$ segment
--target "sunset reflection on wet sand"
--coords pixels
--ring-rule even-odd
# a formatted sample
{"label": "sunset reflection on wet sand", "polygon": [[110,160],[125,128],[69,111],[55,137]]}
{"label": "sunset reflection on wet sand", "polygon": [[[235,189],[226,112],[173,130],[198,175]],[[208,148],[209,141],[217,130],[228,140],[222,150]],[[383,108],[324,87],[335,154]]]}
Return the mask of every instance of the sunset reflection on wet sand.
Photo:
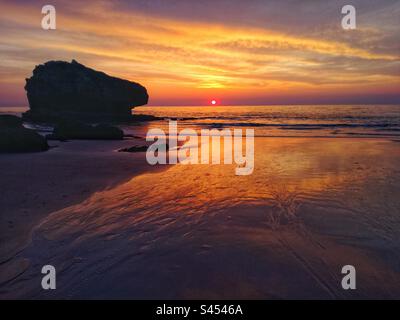
{"label": "sunset reflection on wet sand", "polygon": [[[400,148],[398,142],[376,139],[362,139],[256,138],[255,168],[253,174],[248,176],[235,176],[234,165],[174,165],[157,172],[138,175],[127,182],[105,191],[96,193],[83,202],[51,214],[36,230],[32,243],[21,255],[32,262],[24,277],[15,286],[23,285],[27,294],[40,297],[42,293],[29,284],[36,281],[29,276],[41,259],[45,258],[62,267],[61,289],[56,294],[61,296],[80,297],[102,297],[111,293],[117,297],[160,298],[337,298],[393,297],[399,294],[398,260],[398,231],[394,226],[399,224],[400,200],[398,192]],[[355,292],[343,291],[340,286],[341,265],[356,265],[360,284]]]}

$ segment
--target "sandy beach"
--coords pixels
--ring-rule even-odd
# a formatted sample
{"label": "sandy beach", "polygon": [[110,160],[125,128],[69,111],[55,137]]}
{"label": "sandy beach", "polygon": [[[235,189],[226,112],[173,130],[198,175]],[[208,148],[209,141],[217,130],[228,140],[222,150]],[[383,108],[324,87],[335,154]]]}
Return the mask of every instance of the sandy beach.
{"label": "sandy beach", "polygon": [[116,151],[139,143],[133,138],[122,141],[73,141],[61,143],[55,141],[51,142],[52,149],[44,153],[16,154],[1,155],[0,164],[4,169],[2,173],[2,182],[0,186],[0,205],[1,209],[0,222],[0,272],[0,283],[6,282],[21,272],[19,266],[13,265],[9,268],[9,262],[13,263],[13,259],[30,241],[33,228],[41,222],[50,213],[81,202],[93,194],[113,187],[125,181],[129,181],[136,174],[155,169],[143,161],[143,154],[130,154]]}
{"label": "sandy beach", "polygon": [[[231,165],[201,165],[147,166],[143,153],[116,153],[117,148],[132,145],[132,141],[108,142],[77,141],[64,143],[48,152],[39,154],[1,156],[0,162],[7,170],[4,179],[6,188],[2,188],[2,231],[1,298],[85,298],[187,299],[192,298],[252,299],[317,298],[330,299],[353,298],[400,298],[399,255],[399,174],[400,144],[389,139],[341,138],[256,138],[255,173],[249,176],[236,177]],[[58,288],[52,292],[45,292],[38,286],[42,264],[53,264],[58,270]],[[357,290],[346,291],[341,288],[341,266],[351,264],[357,268]]]}

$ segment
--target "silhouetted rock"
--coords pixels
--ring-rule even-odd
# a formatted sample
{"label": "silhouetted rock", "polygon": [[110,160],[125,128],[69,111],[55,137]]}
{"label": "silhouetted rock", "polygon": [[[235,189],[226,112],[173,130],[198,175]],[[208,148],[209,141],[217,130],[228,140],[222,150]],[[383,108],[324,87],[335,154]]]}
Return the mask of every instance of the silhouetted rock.
{"label": "silhouetted rock", "polygon": [[[143,146],[134,146],[126,148],[124,148],[117,151],[120,152],[126,152],[130,153],[143,152],[147,151],[147,150],[149,146],[145,145],[141,145]],[[167,152],[169,149],[169,145],[167,142],[165,145]]]}
{"label": "silhouetted rock", "polygon": [[68,121],[70,122],[61,123],[55,126],[53,134],[48,136],[48,139],[55,140],[59,140],[64,141],[69,139],[96,140],[119,140],[123,139],[124,135],[123,131],[117,127],[105,124],[101,124],[94,126],[87,124],[74,121]]}
{"label": "silhouetted rock", "polygon": [[149,146],[131,146],[133,147],[125,148],[118,150],[120,152],[127,152],[132,153],[139,152],[143,152],[147,151],[148,147]]}
{"label": "silhouetted rock", "polygon": [[12,115],[0,115],[0,128],[8,127],[9,128],[13,128],[22,127],[23,122],[22,119],[16,116]]}
{"label": "silhouetted rock", "polygon": [[127,138],[131,138],[136,139],[145,140],[145,138],[137,135],[129,134],[125,134],[124,137]]}
{"label": "silhouetted rock", "polygon": [[131,120],[139,122],[156,121],[160,120],[164,120],[164,118],[154,116],[150,115],[137,114],[133,114]]}
{"label": "silhouetted rock", "polygon": [[128,119],[132,116],[131,109],[136,106],[147,104],[148,96],[146,88],[137,83],[110,76],[104,73],[86,67],[74,60],[70,63],[62,61],[50,61],[35,67],[32,78],[26,79],[26,88],[30,109],[23,117],[33,121],[51,122],[60,119],[70,119],[91,120],[95,121],[99,119]]}
{"label": "silhouetted rock", "polygon": [[9,115],[2,115],[0,118],[0,153],[27,152],[32,152],[45,151],[49,149],[49,147],[45,138],[33,130],[23,127],[21,119],[17,117]]}

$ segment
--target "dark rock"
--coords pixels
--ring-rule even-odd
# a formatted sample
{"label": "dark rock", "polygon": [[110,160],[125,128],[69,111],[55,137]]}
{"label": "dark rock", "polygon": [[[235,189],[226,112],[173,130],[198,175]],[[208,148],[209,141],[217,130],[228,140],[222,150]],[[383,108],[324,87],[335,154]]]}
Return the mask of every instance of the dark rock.
{"label": "dark rock", "polygon": [[146,115],[138,114],[140,115],[133,114],[131,120],[139,122],[155,121],[164,120],[164,118],[154,116],[150,115]]}
{"label": "dark rock", "polygon": [[77,122],[65,122],[57,125],[54,129],[53,135],[50,135],[50,139],[55,139],[63,141],[70,139],[97,140],[122,140],[124,136],[124,132],[117,127],[105,124],[101,124],[94,126],[88,124]]}
{"label": "dark rock", "polygon": [[140,136],[131,134],[125,134],[124,136],[125,138],[129,138],[138,139],[144,140],[146,139]]}
{"label": "dark rock", "polygon": [[132,146],[132,147],[121,149],[120,148],[119,152],[127,152],[131,153],[140,152],[146,152],[148,148],[148,146]]}
{"label": "dark rock", "polygon": [[51,141],[54,140],[64,142],[69,141],[66,138],[57,136],[53,133],[54,134],[48,134],[45,136],[47,141]]}
{"label": "dark rock", "polygon": [[0,153],[25,152],[34,152],[45,151],[49,149],[46,139],[35,131],[22,126],[22,121],[20,118],[13,116],[7,116],[3,115],[5,116],[0,116]]}
{"label": "dark rock", "polygon": [[35,67],[32,78],[26,79],[26,89],[30,110],[24,114],[24,118],[34,121],[50,122],[60,119],[70,119],[91,120],[95,121],[99,119],[129,119],[132,115],[131,109],[136,106],[147,104],[148,96],[146,88],[137,83],[110,76],[104,73],[86,67],[73,60],[71,63],[60,61],[50,61]]}
{"label": "dark rock", "polygon": [[22,127],[23,122],[22,119],[16,116],[12,115],[0,115],[0,128],[5,128],[3,127],[11,128],[15,128]]}
{"label": "dark rock", "polygon": [[[128,148],[124,148],[117,151],[122,152],[127,152],[132,153],[139,152],[143,152],[147,151],[147,150],[149,146],[143,145],[145,146],[133,146]],[[167,143],[166,143],[166,149],[168,152],[169,148],[169,144]]]}

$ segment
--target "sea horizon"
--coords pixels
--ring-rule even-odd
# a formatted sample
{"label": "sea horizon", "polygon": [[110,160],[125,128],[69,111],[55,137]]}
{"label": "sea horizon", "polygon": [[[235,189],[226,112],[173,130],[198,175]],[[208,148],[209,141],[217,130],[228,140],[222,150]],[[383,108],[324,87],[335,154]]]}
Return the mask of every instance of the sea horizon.
{"label": "sea horizon", "polygon": [[[400,103],[322,103],[320,104],[316,103],[314,104],[310,103],[294,104],[296,103],[280,104],[228,104],[210,105],[208,102],[203,104],[172,104],[170,105],[166,104],[162,104],[156,105],[148,104],[144,106],[132,107],[132,111],[136,108],[166,107],[204,107],[208,108],[229,107],[243,107],[250,106],[254,107],[277,106],[355,106],[359,105],[364,106],[400,106]],[[10,109],[15,108],[19,108],[27,110],[30,108],[28,103],[25,105],[0,105],[0,108]]]}
{"label": "sea horizon", "polygon": [[[146,106],[133,108],[131,112],[135,115],[153,116],[161,119],[175,119],[181,128],[192,128],[198,130],[204,127],[211,128],[250,128],[257,129],[255,134],[259,137],[265,136],[270,137],[300,137],[304,136],[311,137],[369,137],[398,138],[400,134],[400,105],[358,105],[291,105],[225,106]],[[0,108],[0,113],[6,113],[20,115],[29,109],[22,107]],[[147,131],[153,127],[160,127],[165,129],[165,121],[153,121],[145,127]],[[127,132],[132,131],[128,126],[124,126]],[[135,124],[132,129],[136,130]]]}

